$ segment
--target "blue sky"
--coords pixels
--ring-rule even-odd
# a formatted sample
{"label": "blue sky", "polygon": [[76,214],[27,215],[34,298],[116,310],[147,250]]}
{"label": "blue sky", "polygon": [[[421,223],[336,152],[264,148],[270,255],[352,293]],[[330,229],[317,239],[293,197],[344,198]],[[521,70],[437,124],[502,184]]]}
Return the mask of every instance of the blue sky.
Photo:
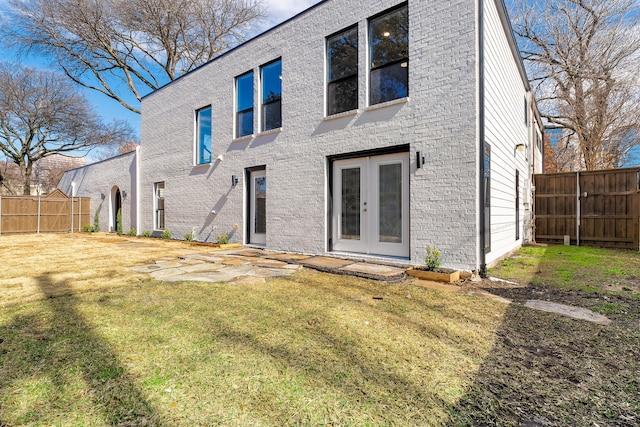
{"label": "blue sky", "polygon": [[[263,24],[257,32],[261,32],[278,24],[313,5],[320,2],[322,0],[264,0],[265,5],[269,11],[269,15]],[[123,119],[128,121],[139,134],[139,127],[140,119],[139,115],[129,111],[116,102],[97,92],[90,90],[86,90],[86,95],[94,104],[97,112],[101,114],[107,122],[116,119]]]}

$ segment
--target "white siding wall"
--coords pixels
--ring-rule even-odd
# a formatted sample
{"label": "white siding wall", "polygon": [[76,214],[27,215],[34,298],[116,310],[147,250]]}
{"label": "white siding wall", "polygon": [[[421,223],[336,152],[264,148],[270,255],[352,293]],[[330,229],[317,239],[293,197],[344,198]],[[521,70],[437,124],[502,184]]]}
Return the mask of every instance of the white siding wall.
{"label": "white siding wall", "polygon": [[[131,228],[136,228],[137,211],[136,206],[137,199],[136,184],[136,157],[138,150],[107,160],[71,170],[65,173],[57,186],[68,195],[72,194],[72,183],[76,184],[76,196],[91,197],[91,221],[89,225],[93,226],[94,215],[97,211],[99,216],[100,231],[111,231],[110,226],[115,228],[112,199],[112,190],[116,187],[126,192],[126,196],[122,201],[122,218],[123,232],[127,233]],[[100,195],[105,195],[104,201]]]}
{"label": "white siding wall", "polygon": [[[524,202],[527,198],[525,184],[530,177],[528,173],[528,157],[530,157],[529,126],[525,118],[525,101],[528,95],[511,50],[508,37],[500,19],[497,7],[502,7],[499,1],[484,0],[485,87],[485,141],[491,145],[491,249],[486,258],[488,264],[521,245],[524,234],[525,215]],[[516,241],[515,194],[515,175],[516,167],[520,172],[520,239]],[[513,152],[517,144],[525,144],[527,148],[524,152]]]}

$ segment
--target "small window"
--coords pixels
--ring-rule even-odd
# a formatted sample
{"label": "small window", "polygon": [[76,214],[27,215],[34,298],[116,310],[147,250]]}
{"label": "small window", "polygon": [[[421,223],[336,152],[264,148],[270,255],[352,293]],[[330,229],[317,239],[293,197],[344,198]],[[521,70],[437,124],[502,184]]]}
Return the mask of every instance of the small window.
{"label": "small window", "polygon": [[197,149],[197,164],[204,164],[211,163],[212,153],[211,137],[212,125],[211,123],[212,119],[212,111],[211,107],[207,107],[201,109],[196,112],[196,123],[197,133],[196,137]]}
{"label": "small window", "polygon": [[409,96],[408,77],[409,53],[409,36],[408,7],[406,5],[370,20],[369,27],[370,69],[370,105],[373,105]]}
{"label": "small window", "polygon": [[253,72],[249,72],[236,78],[236,138],[252,135],[254,132],[254,126],[253,122],[254,114],[254,76]]}
{"label": "small window", "polygon": [[155,213],[154,218],[154,229],[161,230],[165,229],[164,201],[164,195],[165,187],[164,182],[158,182],[154,184],[154,208]]}
{"label": "small window", "polygon": [[328,71],[327,86],[327,114],[331,115],[357,109],[358,107],[358,30],[356,26],[327,38],[327,67]]}
{"label": "small window", "polygon": [[281,60],[279,59],[261,67],[262,101],[262,131],[266,131],[282,127],[281,101],[282,91],[282,73]]}

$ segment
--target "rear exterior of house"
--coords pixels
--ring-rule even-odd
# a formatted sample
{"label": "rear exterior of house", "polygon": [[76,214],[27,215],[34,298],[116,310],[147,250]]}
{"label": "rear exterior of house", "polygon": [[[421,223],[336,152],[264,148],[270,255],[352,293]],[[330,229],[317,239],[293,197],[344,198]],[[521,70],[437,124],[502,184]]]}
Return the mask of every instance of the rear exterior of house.
{"label": "rear exterior of house", "polygon": [[530,177],[538,151],[539,123],[502,0],[436,0],[432,1],[327,0],[143,98],[137,199],[139,232],[170,230],[175,239],[192,232],[196,240],[216,242],[218,235],[227,234],[232,241],[279,251],[350,256],[410,264],[423,264],[426,245],[435,245],[441,252],[444,266],[473,270],[480,269],[521,245],[531,222]]}

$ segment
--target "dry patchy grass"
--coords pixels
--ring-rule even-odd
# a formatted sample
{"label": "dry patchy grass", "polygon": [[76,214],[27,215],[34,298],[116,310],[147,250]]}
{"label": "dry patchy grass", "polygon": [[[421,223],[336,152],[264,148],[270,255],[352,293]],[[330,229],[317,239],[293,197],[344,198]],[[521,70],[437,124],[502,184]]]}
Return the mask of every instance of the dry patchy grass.
{"label": "dry patchy grass", "polygon": [[[0,425],[226,425],[261,426],[304,425],[443,425],[449,418],[449,411],[464,396],[489,352],[506,306],[465,296],[303,270],[291,277],[271,280],[261,285],[242,286],[196,283],[169,284],[152,281],[128,270],[132,264],[166,255],[177,242],[155,242],[149,247],[118,246],[110,237],[76,236],[44,236],[27,250],[24,238],[0,239],[7,247],[12,239],[25,277],[30,277],[30,295],[54,297],[4,308],[0,315],[1,356],[0,361]],[[79,258],[78,262],[59,261],[56,239]],[[39,259],[40,266],[31,274],[29,256]],[[184,250],[204,251],[187,245]]]}
{"label": "dry patchy grass", "polygon": [[[0,425],[245,426],[574,426],[579,425],[638,426],[640,407],[640,329],[620,312],[611,326],[602,326],[463,295],[416,288],[407,283],[394,285],[305,270],[258,285],[187,283],[161,283],[129,270],[132,265],[208,249],[183,243],[100,235],[0,236],[0,251],[5,268],[0,274],[0,406]],[[623,298],[629,291],[580,289],[580,282],[566,280],[559,274],[558,285],[522,285],[503,292],[533,292],[515,297],[583,295]],[[611,258],[601,266],[614,272],[597,272],[608,281],[635,274]],[[543,260],[549,270],[551,258],[524,253],[534,275]],[[561,258],[560,270],[577,271],[573,263]],[[553,279],[554,273],[544,272],[545,281]],[[633,295],[626,303],[638,305]]]}
{"label": "dry patchy grass", "polygon": [[[204,248],[177,241],[166,241],[158,239],[127,238],[105,233],[77,234],[42,234],[4,235],[0,236],[0,257],[2,264],[0,271],[0,307],[73,293],[139,284],[149,277],[145,275],[131,273],[130,267],[163,258],[182,254],[202,252]],[[43,287],[41,278],[47,278],[48,287]]]}

